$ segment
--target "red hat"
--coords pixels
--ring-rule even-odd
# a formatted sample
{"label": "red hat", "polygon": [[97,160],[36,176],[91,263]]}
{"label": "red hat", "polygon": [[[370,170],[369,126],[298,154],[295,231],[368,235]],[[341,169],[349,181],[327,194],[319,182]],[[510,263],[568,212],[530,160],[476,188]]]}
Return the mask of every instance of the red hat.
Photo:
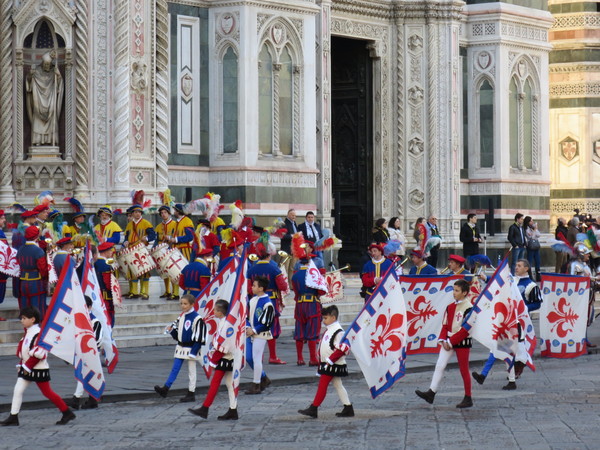
{"label": "red hat", "polygon": [[114,243],[110,242],[104,242],[98,246],[98,250],[99,252],[103,252],[108,250],[114,247]]}
{"label": "red hat", "polygon": [[368,248],[369,251],[374,248],[378,249],[383,255],[384,251],[384,250],[382,245],[374,243],[372,243]]}
{"label": "red hat", "polygon": [[57,241],[56,245],[61,246],[61,247],[66,244],[71,243],[72,241],[70,237],[65,237]]}
{"label": "red hat", "polygon": [[213,249],[209,247],[205,247],[198,250],[200,251],[197,252],[197,256],[203,256],[212,254],[213,250]]}
{"label": "red hat", "polygon": [[420,249],[413,249],[410,254],[412,256],[414,256],[420,259],[425,259],[425,255],[423,253]]}
{"label": "red hat", "polygon": [[45,211],[50,209],[47,205],[43,204],[41,204],[34,207],[33,212],[34,212],[37,214],[38,214]]}
{"label": "red hat", "polygon": [[38,213],[34,210],[28,210],[21,213],[21,218],[24,219],[32,217],[37,215]]}
{"label": "red hat", "polygon": [[0,216],[4,216],[5,215],[5,211],[1,209],[0,210]]}
{"label": "red hat", "polygon": [[39,235],[40,231],[38,227],[33,225],[26,228],[24,234],[26,240],[35,240]]}
{"label": "red hat", "polygon": [[460,264],[464,264],[466,261],[466,259],[460,255],[450,254],[448,258],[449,262],[451,260],[456,262]]}

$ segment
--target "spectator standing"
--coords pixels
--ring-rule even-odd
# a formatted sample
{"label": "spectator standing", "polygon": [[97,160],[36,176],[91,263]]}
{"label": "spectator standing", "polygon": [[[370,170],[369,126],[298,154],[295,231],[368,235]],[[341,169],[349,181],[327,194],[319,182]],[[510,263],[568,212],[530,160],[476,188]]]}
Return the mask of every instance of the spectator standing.
{"label": "spectator standing", "polygon": [[397,217],[392,217],[388,224],[388,231],[390,236],[389,240],[398,242],[400,243],[400,247],[396,253],[402,260],[406,253],[406,238],[402,231],[400,227],[400,219]]}
{"label": "spectator standing", "polygon": [[469,256],[479,254],[479,243],[483,242],[477,224],[477,214],[471,213],[467,215],[467,222],[463,224],[459,235],[460,240],[463,244],[463,255],[467,260]]}
{"label": "spectator standing", "polygon": [[530,216],[526,216],[523,223],[523,227],[526,233],[527,249],[527,259],[531,267],[535,267],[535,279],[540,282],[540,267],[541,263],[540,258],[540,244],[539,239],[541,235],[536,224]]}
{"label": "spectator standing", "polygon": [[510,243],[512,248],[511,261],[511,272],[514,276],[516,263],[519,259],[523,259],[525,255],[526,239],[525,232],[523,228],[524,215],[518,212],[515,216],[515,222],[509,227],[508,234],[508,240]]}
{"label": "spectator standing", "polygon": [[[568,242],[567,238],[568,230],[565,219],[559,217],[557,226],[555,232],[555,239],[564,242]],[[563,267],[565,267],[568,261],[568,257],[566,252],[555,252],[556,257],[555,268],[555,273],[563,273]]]}
{"label": "spectator standing", "polygon": [[372,242],[379,244],[386,244],[390,238],[390,234],[387,228],[387,224],[385,218],[380,218],[375,222],[375,226],[372,232]]}
{"label": "spectator standing", "polygon": [[[431,214],[426,224],[429,232],[429,238],[433,237],[437,237],[441,238],[437,224],[437,218]],[[428,264],[429,264],[435,268],[437,267],[438,258],[439,250],[442,244],[438,244],[429,249],[429,256],[427,259]]]}

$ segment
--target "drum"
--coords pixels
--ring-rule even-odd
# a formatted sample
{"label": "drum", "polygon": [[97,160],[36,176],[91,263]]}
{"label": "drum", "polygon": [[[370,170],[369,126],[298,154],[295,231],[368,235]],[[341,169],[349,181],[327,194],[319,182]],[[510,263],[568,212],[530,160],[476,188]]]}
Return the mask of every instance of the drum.
{"label": "drum", "polygon": [[164,271],[161,266],[161,262],[170,251],[169,245],[165,243],[161,243],[153,248],[150,253],[155,262],[160,276],[164,279],[169,279],[168,272]]}
{"label": "drum", "polygon": [[116,257],[118,273],[123,275],[125,279],[130,280],[132,279],[127,261],[124,252],[126,249],[120,250],[122,251],[117,252]]}
{"label": "drum", "polygon": [[156,267],[156,263],[152,258],[145,245],[140,242],[132,246],[122,250],[120,254],[123,258],[130,273],[131,279],[137,279],[148,273]]}
{"label": "drum", "polygon": [[169,250],[161,260],[160,263],[160,271],[166,273],[173,284],[178,285],[181,272],[188,264],[187,260],[182,254],[179,250],[174,248]]}

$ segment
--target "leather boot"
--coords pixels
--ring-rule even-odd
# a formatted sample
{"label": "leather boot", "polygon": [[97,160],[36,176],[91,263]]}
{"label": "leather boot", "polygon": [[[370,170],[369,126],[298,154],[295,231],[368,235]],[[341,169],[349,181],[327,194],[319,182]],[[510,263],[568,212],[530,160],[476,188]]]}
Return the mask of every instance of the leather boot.
{"label": "leather boot", "polygon": [[169,390],[169,387],[165,386],[154,385],[154,389],[162,398],[166,398]]}
{"label": "leather boot", "polygon": [[424,392],[417,390],[415,392],[418,396],[426,401],[431,404],[433,404],[435,396],[436,393],[429,389],[428,391]]}
{"label": "leather boot", "polygon": [[219,420],[238,420],[238,416],[237,409],[235,409],[229,408],[227,412],[223,415],[216,418]]}
{"label": "leather boot", "polygon": [[189,411],[193,414],[201,417],[205,419],[207,419],[209,410],[209,408],[203,405],[200,407],[195,409],[189,408],[188,411]]}
{"label": "leather boot", "polygon": [[268,376],[265,375],[261,377],[260,387],[261,391],[264,391],[266,388],[267,387],[271,385],[271,381],[268,377]]}
{"label": "leather boot", "polygon": [[56,425],[64,425],[73,420],[77,417],[76,416],[71,409],[68,409],[62,413],[62,416],[60,420],[56,422]]}
{"label": "leather boot", "polygon": [[98,408],[98,402],[96,399],[92,397],[88,397],[88,398],[81,407],[82,410],[90,409],[94,409]]}
{"label": "leather boot", "polygon": [[18,414],[10,414],[7,419],[3,420],[5,421],[0,422],[0,425],[5,426],[19,426],[19,423]]}
{"label": "leather boot", "polygon": [[309,407],[303,410],[298,410],[298,413],[308,416],[312,418],[318,418],[318,407],[317,407],[312,404]]}
{"label": "leather boot", "polygon": [[81,399],[75,396],[74,395],[71,399],[65,400],[65,403],[71,408],[75,410],[79,410],[80,408],[80,403]]}
{"label": "leather boot", "polygon": [[473,406],[473,402],[471,396],[467,396],[465,395],[463,399],[460,403],[455,406],[458,408],[468,408]]}
{"label": "leather boot", "polygon": [[337,413],[336,414],[337,417],[354,417],[355,413],[354,415],[353,405],[351,404],[349,405],[344,405],[344,406],[341,412]]}
{"label": "leather boot", "polygon": [[502,390],[516,390],[517,388],[516,382],[512,381],[509,381],[508,384],[502,387]]}
{"label": "leather boot", "polygon": [[247,390],[246,389],[245,394],[250,395],[262,394],[261,393],[261,384],[259,383],[252,383],[251,387]]}
{"label": "leather boot", "polygon": [[180,398],[180,402],[195,402],[195,393],[191,391],[188,391],[184,397]]}
{"label": "leather boot", "polygon": [[478,373],[476,372],[472,372],[472,375],[478,384],[483,385],[484,382],[486,378],[486,376]]}

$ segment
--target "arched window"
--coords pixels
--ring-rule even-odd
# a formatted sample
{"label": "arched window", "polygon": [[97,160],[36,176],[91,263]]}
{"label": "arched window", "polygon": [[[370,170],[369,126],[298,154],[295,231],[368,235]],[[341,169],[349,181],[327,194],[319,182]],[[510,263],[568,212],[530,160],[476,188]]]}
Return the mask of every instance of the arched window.
{"label": "arched window", "polygon": [[293,66],[291,56],[287,47],[284,48],[280,58],[279,85],[279,150],[282,155],[293,155]]}
{"label": "arched window", "polygon": [[265,43],[259,55],[259,150],[261,154],[273,154],[273,60],[270,51]]}
{"label": "arched window", "polygon": [[511,80],[509,91],[509,126],[510,130],[509,134],[510,138],[509,140],[510,150],[510,166],[514,169],[519,169],[519,118],[519,91],[517,81],[514,76]]}
{"label": "arched window", "polygon": [[480,167],[485,168],[491,168],[494,164],[494,90],[488,80],[484,80],[479,89],[479,123],[480,145]]}
{"label": "arched window", "polygon": [[223,57],[222,64],[222,110],[223,124],[222,131],[223,153],[235,153],[238,149],[238,58],[232,47],[228,47]]}
{"label": "arched window", "polygon": [[523,107],[523,150],[524,168],[529,169],[533,169],[533,133],[532,120],[534,112],[533,103],[533,90],[531,80],[528,78],[525,82],[524,86]]}

